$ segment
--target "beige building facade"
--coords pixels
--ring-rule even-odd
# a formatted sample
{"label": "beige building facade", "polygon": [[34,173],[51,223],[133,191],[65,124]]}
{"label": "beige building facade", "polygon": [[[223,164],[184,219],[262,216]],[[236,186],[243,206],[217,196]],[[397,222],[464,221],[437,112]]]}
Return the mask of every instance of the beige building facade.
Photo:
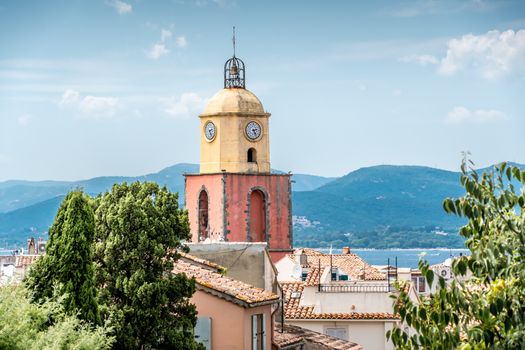
{"label": "beige building facade", "polygon": [[204,111],[200,116],[201,135],[200,150],[200,174],[228,172],[235,173],[270,173],[269,126],[270,113],[265,112],[262,104],[256,96],[248,90],[243,88],[225,88],[214,95],[208,103]]}

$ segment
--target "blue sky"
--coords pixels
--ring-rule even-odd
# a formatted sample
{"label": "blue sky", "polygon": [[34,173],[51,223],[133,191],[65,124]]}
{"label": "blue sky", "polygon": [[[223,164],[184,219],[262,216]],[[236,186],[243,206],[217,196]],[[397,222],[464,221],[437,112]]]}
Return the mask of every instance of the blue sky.
{"label": "blue sky", "polygon": [[360,167],[381,164],[406,164],[458,169],[462,151],[469,150],[475,163],[482,166],[505,160],[525,163],[525,2],[521,1],[274,1],[186,0],[164,1],[126,0],[0,1],[0,179],[80,179],[103,175],[137,175],[156,171],[179,162],[199,162],[199,116],[208,98],[222,88],[222,65],[231,55],[231,26],[237,27],[237,54],[247,65],[247,87],[260,98],[271,117],[271,157],[273,169],[338,177]]}

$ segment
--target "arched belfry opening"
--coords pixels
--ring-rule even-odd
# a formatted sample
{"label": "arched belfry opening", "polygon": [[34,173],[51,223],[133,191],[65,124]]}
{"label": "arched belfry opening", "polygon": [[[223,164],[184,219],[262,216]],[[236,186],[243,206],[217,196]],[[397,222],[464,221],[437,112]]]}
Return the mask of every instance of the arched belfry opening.
{"label": "arched belfry opening", "polygon": [[256,150],[254,148],[250,148],[247,153],[247,162],[254,163],[258,162],[257,161],[256,154]]}
{"label": "arched belfry opening", "polygon": [[267,205],[266,200],[266,196],[261,190],[255,189],[250,193],[249,214],[249,235],[250,241],[255,242],[265,242],[267,234],[266,219],[266,209]]}
{"label": "arched belfry opening", "polygon": [[209,207],[208,196],[207,191],[203,189],[200,193],[198,203],[198,241],[202,241],[206,240],[209,236]]}

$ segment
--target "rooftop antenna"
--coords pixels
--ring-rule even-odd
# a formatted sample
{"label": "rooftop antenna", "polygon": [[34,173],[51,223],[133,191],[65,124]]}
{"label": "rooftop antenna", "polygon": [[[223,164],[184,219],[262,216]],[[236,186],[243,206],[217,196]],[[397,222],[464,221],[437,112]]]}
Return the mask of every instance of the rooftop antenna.
{"label": "rooftop antenna", "polygon": [[244,62],[240,59],[236,57],[236,47],[235,26],[233,26],[233,33],[232,37],[233,49],[233,54],[232,58],[228,59],[225,64],[224,69],[224,88],[245,88],[245,67]]}
{"label": "rooftop antenna", "polygon": [[235,44],[236,46],[235,37],[235,26],[233,26],[233,35],[232,39],[233,45],[233,57],[235,57],[235,48],[236,50]]}

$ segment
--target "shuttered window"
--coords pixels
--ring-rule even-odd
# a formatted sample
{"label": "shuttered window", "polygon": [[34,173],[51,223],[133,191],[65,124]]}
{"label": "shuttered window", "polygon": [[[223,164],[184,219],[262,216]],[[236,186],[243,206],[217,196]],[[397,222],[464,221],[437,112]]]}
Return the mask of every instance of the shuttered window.
{"label": "shuttered window", "polygon": [[252,324],[252,350],[266,350],[266,334],[265,336],[266,330],[266,318],[264,314],[256,314],[251,316]]}

